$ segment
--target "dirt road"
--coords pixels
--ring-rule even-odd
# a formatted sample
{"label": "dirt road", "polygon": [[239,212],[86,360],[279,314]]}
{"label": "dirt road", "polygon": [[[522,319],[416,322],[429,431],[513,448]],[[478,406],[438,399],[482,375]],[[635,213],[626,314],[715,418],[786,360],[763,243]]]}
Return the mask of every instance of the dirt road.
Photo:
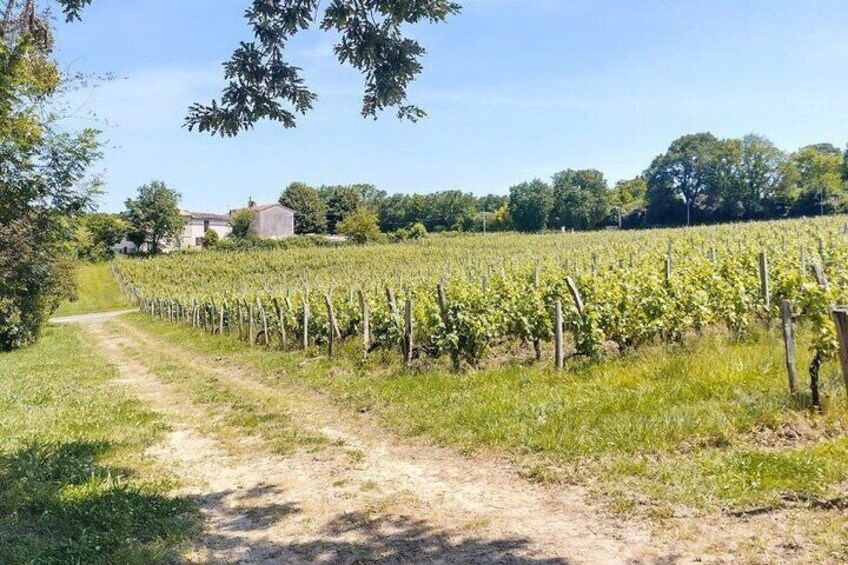
{"label": "dirt road", "polygon": [[[677,563],[695,560],[653,539],[648,528],[606,515],[586,502],[583,490],[577,487],[542,488],[519,477],[509,463],[494,457],[465,457],[447,449],[397,439],[366,416],[344,411],[316,392],[297,385],[281,389],[264,384],[246,368],[229,365],[216,358],[200,356],[138,329],[114,315],[85,317],[85,329],[107,359],[121,371],[116,385],[125,387],[162,415],[170,427],[166,441],[150,451],[184,481],[182,492],[196,497],[206,518],[204,535],[185,556],[187,562],[246,563]],[[240,437],[237,446],[209,431],[209,421],[222,418],[174,383],[158,376],[156,363],[167,362],[170,371],[205,375],[246,402],[263,401],[277,407],[303,431],[325,438],[322,448],[302,447],[282,455],[266,448],[260,438]]]}

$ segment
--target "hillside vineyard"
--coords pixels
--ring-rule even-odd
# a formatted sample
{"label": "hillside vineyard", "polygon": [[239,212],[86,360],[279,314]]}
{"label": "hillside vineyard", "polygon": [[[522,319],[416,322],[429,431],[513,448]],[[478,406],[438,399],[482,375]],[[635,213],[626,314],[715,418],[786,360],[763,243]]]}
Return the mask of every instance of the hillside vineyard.
{"label": "hillside vineyard", "polygon": [[665,230],[522,235],[432,236],[415,243],[225,253],[213,252],[177,254],[143,261],[120,259],[114,271],[126,294],[145,312],[174,322],[193,325],[214,333],[230,334],[256,345],[293,350],[318,346],[327,347],[330,354],[343,342],[357,341],[366,353],[385,348],[401,353],[407,362],[426,357],[449,357],[456,368],[479,365],[494,348],[509,344],[527,344],[540,360],[553,342],[556,364],[562,365],[564,338],[573,355],[596,357],[609,349],[625,351],[646,343],[679,341],[713,325],[741,333],[754,325],[780,319],[781,301],[790,301],[794,317],[812,327],[814,352],[818,362],[835,357],[838,343],[829,308],[844,299],[848,285],[848,217],[833,217]]}

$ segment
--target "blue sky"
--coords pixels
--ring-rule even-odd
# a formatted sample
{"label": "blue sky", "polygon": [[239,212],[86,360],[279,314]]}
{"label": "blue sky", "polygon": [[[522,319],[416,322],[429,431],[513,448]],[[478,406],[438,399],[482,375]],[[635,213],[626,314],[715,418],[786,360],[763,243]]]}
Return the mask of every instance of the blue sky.
{"label": "blue sky", "polygon": [[[455,188],[480,194],[505,193],[511,185],[568,168],[599,168],[611,182],[636,175],[678,135],[704,130],[728,137],[760,132],[788,151],[809,143],[828,142],[844,146],[848,139],[848,12],[842,0],[581,1],[557,0],[464,0],[464,11],[444,25],[414,27],[411,32],[428,50],[423,74],[410,91],[411,101],[424,107],[430,115],[418,124],[398,121],[390,111],[375,121],[360,118],[361,78],[334,60],[331,35],[312,31],[290,43],[290,59],[304,68],[307,81],[320,96],[315,108],[294,131],[267,123],[234,139],[211,138],[181,128],[188,104],[216,97],[223,83],[220,65],[249,31],[242,16],[249,0],[96,0],[81,23],[58,26],[58,56],[65,67],[77,71],[114,73],[119,79],[73,95],[73,126],[100,125],[109,143],[102,165],[107,185],[101,208],[117,211],[139,185],[160,178],[182,193],[184,207],[197,210],[228,210],[252,197],[259,202],[274,201],[287,183],[298,180],[316,185],[370,182],[390,192],[425,192]],[[96,112],[96,123],[85,116]]]}

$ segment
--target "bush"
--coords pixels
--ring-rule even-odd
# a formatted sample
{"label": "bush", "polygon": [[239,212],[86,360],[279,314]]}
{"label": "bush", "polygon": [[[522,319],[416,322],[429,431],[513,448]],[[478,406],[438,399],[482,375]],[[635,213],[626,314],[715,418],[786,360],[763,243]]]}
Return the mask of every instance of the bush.
{"label": "bush", "polygon": [[18,221],[8,225],[0,226],[0,242],[14,242],[14,245],[0,245],[0,351],[18,348],[29,344],[37,340],[46,321],[62,300],[75,297],[73,261],[60,245],[56,245],[46,233],[40,221]]}
{"label": "bush", "polygon": [[216,230],[211,229],[207,229],[204,234],[202,241],[202,246],[207,249],[216,248],[220,242],[220,237]]}
{"label": "bush", "polygon": [[410,226],[409,231],[409,239],[417,240],[422,239],[427,236],[427,230],[423,223],[417,222]]}
{"label": "bush", "polygon": [[337,231],[346,236],[354,242],[360,244],[379,239],[381,235],[377,215],[373,212],[365,208],[360,208],[350,214],[337,224]]}

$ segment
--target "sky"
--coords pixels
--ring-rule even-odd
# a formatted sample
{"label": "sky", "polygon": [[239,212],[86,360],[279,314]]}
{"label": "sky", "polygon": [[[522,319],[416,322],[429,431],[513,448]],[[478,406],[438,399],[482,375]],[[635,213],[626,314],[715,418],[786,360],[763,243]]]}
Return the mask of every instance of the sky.
{"label": "sky", "polygon": [[637,175],[679,135],[706,130],[725,138],[761,133],[786,151],[821,141],[844,147],[848,139],[848,9],[843,0],[655,0],[459,0],[464,11],[443,24],[413,26],[408,32],[427,49],[423,73],[409,90],[410,101],[424,108],[429,116],[416,124],[399,120],[388,110],[375,121],[360,117],[362,78],[356,71],[340,66],[332,51],[335,36],[315,30],[293,39],[287,47],[290,61],[304,68],[304,77],[319,97],[311,114],[301,117],[295,130],[267,122],[230,140],[187,131],[182,124],[190,103],[212,101],[224,85],[221,64],[250,32],[242,15],[250,0],[95,0],[80,23],[57,25],[57,57],[69,72],[112,73],[115,79],[70,94],[69,127],[99,127],[108,143],[100,166],[106,185],[100,209],[117,212],[140,185],[160,179],[180,192],[184,209],[221,212],[244,204],[250,196],[259,203],[275,201],[288,183],[299,180],[313,185],[371,183],[390,193],[458,189],[479,194],[505,194],[512,185],[570,168],[598,168],[612,182]]}

